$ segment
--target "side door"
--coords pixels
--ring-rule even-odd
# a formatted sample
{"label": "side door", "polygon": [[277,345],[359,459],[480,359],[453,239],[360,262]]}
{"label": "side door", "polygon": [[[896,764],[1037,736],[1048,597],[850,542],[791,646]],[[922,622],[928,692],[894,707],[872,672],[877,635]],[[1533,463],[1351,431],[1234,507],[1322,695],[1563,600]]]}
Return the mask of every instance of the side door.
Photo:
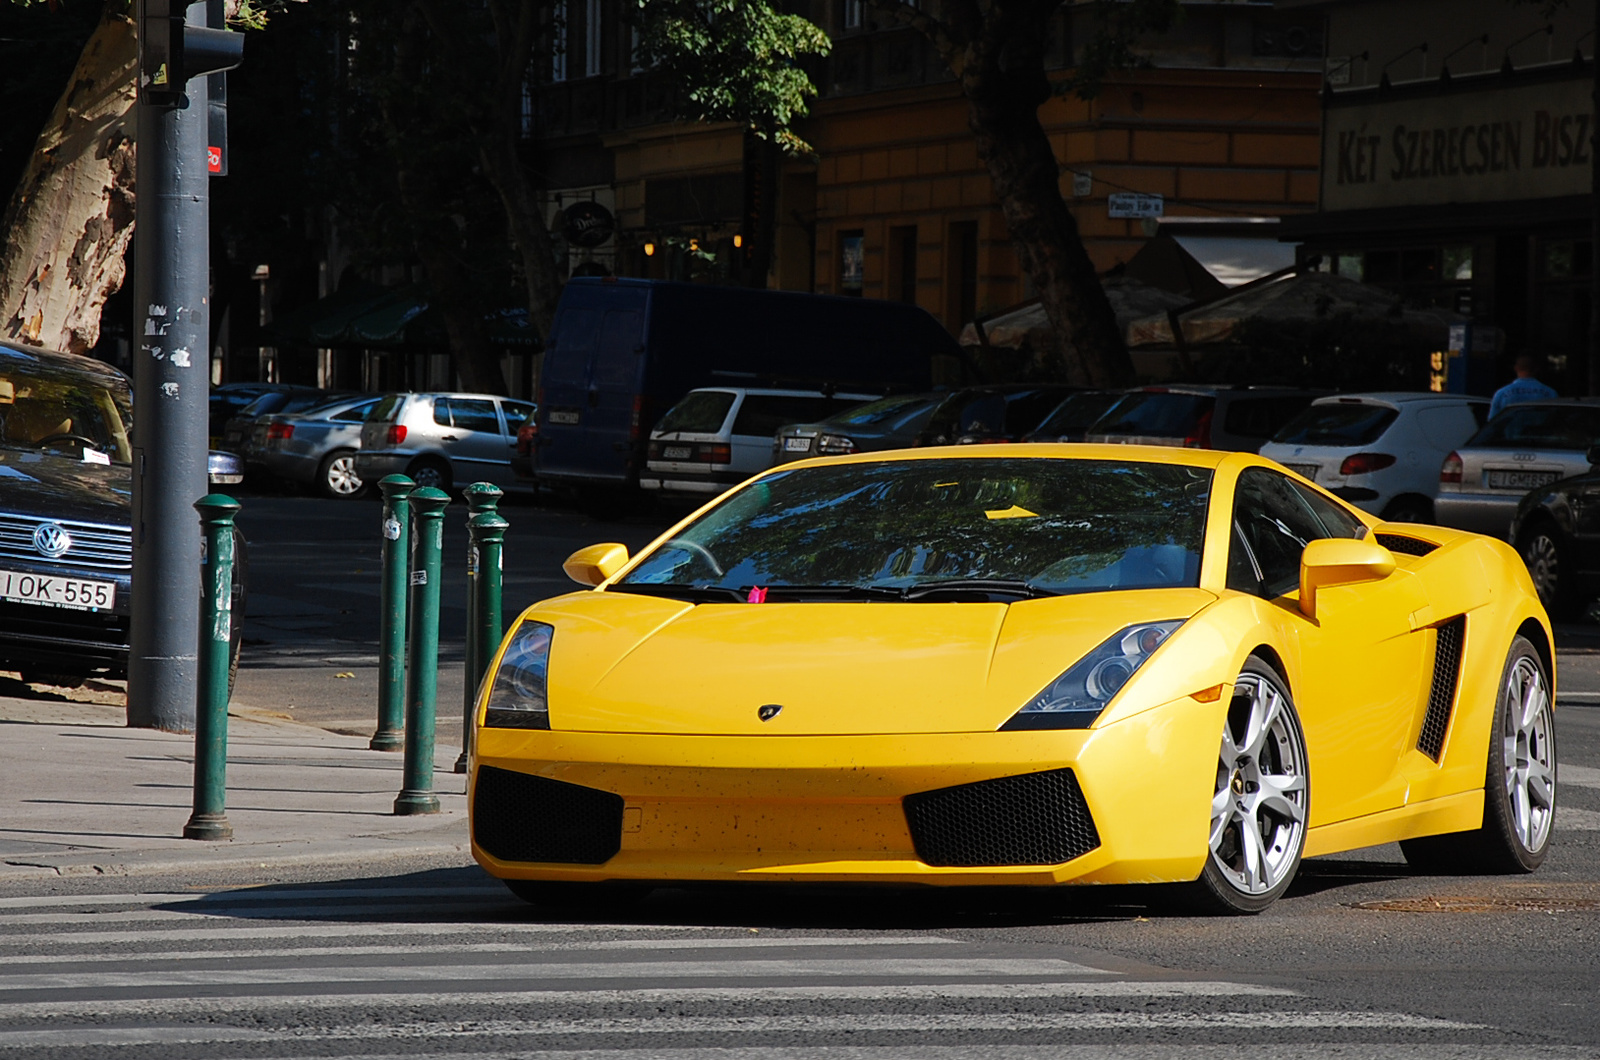
{"label": "side door", "polygon": [[504,464],[493,469],[495,477],[491,480],[503,488],[518,484],[519,480],[512,469],[510,462],[516,452],[518,428],[535,408],[534,403],[513,399],[499,399],[499,403],[502,419],[503,442],[502,457]]}
{"label": "side door", "polygon": [[437,397],[434,408],[434,420],[444,430],[440,436],[445,451],[453,465],[455,482],[460,486],[477,481],[504,482],[509,476],[509,454],[495,401],[491,398],[452,397]]}
{"label": "side door", "polygon": [[1402,569],[1380,581],[1319,589],[1316,617],[1310,619],[1298,609],[1300,558],[1306,544],[1319,538],[1361,536],[1363,524],[1317,493],[1268,468],[1249,468],[1239,477],[1234,508],[1236,556],[1230,556],[1229,587],[1261,595],[1281,606],[1298,646],[1299,675],[1291,689],[1301,717],[1311,761],[1313,827],[1402,806],[1407,794],[1400,763],[1416,738],[1416,726],[1425,702],[1426,635],[1412,626],[1412,616],[1424,610],[1427,596],[1417,578]]}

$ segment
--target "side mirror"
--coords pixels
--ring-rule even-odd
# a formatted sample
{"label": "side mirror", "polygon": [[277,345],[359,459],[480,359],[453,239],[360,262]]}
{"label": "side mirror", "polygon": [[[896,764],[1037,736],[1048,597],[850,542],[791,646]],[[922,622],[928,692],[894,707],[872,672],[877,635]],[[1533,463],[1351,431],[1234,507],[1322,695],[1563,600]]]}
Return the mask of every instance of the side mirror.
{"label": "side mirror", "polygon": [[1592,466],[1600,466],[1600,445],[1596,445],[1588,448],[1586,452],[1586,460]]}
{"label": "side mirror", "polygon": [[1303,551],[1300,569],[1299,608],[1308,617],[1315,617],[1317,590],[1324,587],[1380,580],[1392,574],[1396,565],[1393,553],[1373,541],[1344,538],[1330,538],[1311,541]]}
{"label": "side mirror", "polygon": [[209,484],[213,486],[238,484],[243,481],[245,474],[244,464],[242,458],[231,452],[212,450],[208,452],[207,467]]}
{"label": "side mirror", "polygon": [[569,556],[563,564],[563,569],[568,577],[582,585],[597,586],[612,576],[628,562],[630,557],[626,546],[618,543],[602,543],[583,548]]}

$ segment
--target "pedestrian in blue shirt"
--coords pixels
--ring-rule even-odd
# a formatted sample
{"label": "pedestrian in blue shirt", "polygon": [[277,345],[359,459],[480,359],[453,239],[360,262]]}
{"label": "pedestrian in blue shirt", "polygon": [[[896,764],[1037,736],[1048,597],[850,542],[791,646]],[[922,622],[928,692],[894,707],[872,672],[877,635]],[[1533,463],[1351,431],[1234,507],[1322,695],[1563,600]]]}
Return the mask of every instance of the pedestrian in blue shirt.
{"label": "pedestrian in blue shirt", "polygon": [[1536,378],[1538,360],[1531,355],[1524,354],[1517,358],[1514,365],[1516,379],[1498,390],[1493,396],[1490,408],[1491,418],[1510,405],[1518,403],[1553,399],[1559,396],[1556,391]]}

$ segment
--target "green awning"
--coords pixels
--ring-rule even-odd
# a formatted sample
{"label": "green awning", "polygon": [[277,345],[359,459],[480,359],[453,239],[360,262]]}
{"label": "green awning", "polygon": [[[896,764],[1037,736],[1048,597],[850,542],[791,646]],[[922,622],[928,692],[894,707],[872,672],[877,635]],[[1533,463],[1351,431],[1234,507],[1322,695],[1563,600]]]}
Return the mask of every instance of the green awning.
{"label": "green awning", "polygon": [[[429,305],[425,290],[415,285],[386,289],[358,281],[348,283],[333,295],[284,314],[264,329],[265,340],[278,345],[294,345],[321,348],[442,348],[449,344],[441,315]],[[527,313],[519,309],[502,309],[486,315],[490,343],[499,347],[541,348],[542,343],[528,322]]]}

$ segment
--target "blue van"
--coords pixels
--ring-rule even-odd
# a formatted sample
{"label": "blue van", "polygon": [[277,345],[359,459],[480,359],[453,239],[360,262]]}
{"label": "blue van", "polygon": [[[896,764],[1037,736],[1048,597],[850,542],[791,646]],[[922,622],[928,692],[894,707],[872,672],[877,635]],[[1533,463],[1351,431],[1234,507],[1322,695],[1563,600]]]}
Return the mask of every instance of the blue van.
{"label": "blue van", "polygon": [[538,400],[535,474],[543,484],[592,496],[636,489],[652,425],[669,407],[691,389],[708,385],[783,386],[875,393],[930,390],[937,382],[959,381],[962,353],[956,341],[929,313],[909,304],[870,299],[608,277],[571,279],[564,288],[545,347]]}

